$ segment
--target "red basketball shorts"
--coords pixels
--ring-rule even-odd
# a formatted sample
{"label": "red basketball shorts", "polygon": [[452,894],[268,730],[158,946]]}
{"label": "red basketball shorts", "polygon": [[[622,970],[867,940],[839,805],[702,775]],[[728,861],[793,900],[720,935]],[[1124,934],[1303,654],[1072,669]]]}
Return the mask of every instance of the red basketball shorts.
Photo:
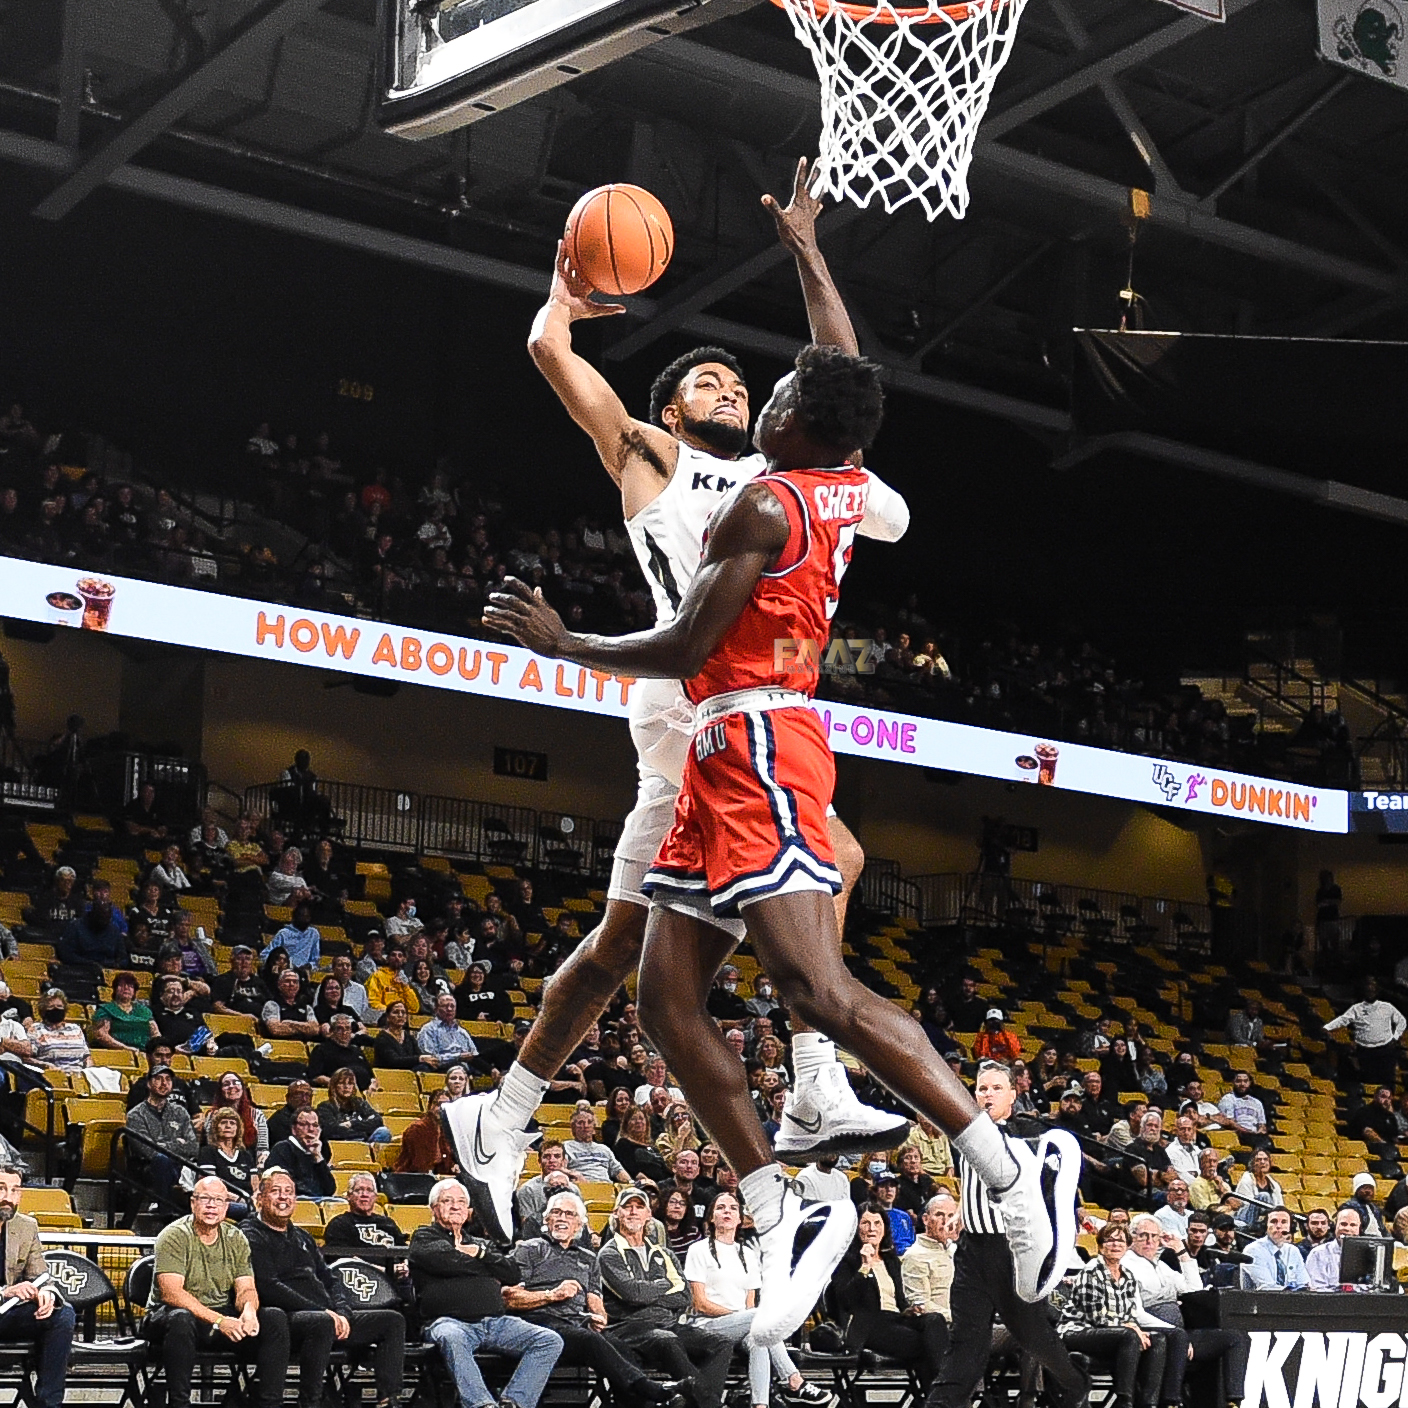
{"label": "red basketball shorts", "polygon": [[729,713],[697,730],[687,758],[673,823],[641,888],[654,900],[672,908],[728,920],[737,919],[743,906],[771,896],[802,891],[839,892],[841,885],[826,821],[835,781],[834,760],[818,718],[808,706],[779,709]]}

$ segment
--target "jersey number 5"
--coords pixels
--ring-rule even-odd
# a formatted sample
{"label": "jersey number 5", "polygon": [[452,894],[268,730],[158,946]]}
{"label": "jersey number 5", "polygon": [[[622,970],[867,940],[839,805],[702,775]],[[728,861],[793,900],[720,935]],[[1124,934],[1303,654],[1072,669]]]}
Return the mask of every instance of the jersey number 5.
{"label": "jersey number 5", "polygon": [[858,531],[859,523],[853,523],[841,527],[838,534],[838,540],[832,563],[832,575],[836,594],[826,597],[826,617],[828,621],[834,617],[839,605],[840,584],[851,559],[854,541]]}

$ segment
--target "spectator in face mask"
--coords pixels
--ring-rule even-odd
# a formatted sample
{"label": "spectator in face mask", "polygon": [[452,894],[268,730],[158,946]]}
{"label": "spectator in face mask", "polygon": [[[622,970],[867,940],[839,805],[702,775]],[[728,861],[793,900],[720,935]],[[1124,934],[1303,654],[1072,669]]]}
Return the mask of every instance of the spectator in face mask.
{"label": "spectator in face mask", "polygon": [[759,974],[754,983],[753,996],[745,1001],[744,1005],[747,1011],[755,1017],[768,1018],[780,1005],[775,996],[775,990],[769,977],[765,974]]}
{"label": "spectator in face mask", "polygon": [[719,972],[707,1000],[707,1009],[710,1015],[717,1019],[726,1030],[732,1026],[746,1024],[753,1014],[749,1012],[742,998],[738,996],[739,969],[731,965],[725,965]]}
{"label": "spectator in face mask", "polygon": [[851,1200],[859,1206],[864,1203],[875,1201],[875,1190],[880,1177],[891,1171],[885,1155],[881,1152],[872,1155],[860,1165],[858,1175],[850,1184]]}

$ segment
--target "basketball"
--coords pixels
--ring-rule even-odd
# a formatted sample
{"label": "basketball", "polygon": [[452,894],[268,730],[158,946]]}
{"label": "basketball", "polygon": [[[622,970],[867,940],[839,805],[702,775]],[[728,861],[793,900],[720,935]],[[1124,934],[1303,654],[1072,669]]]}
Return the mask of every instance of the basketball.
{"label": "basketball", "polygon": [[630,184],[606,184],[585,193],[568,216],[565,237],[569,260],[574,270],[596,291],[613,296],[638,293],[655,282],[668,266],[673,250],[674,238],[671,220],[662,203],[646,189]]}

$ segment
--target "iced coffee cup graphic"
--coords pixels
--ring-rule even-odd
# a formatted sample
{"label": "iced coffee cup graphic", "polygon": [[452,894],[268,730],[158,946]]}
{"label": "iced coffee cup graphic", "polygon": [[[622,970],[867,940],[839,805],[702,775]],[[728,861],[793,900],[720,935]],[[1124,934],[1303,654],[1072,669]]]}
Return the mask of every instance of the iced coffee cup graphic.
{"label": "iced coffee cup graphic", "polygon": [[114,585],[102,579],[86,577],[78,581],[77,590],[82,599],[83,606],[82,627],[90,630],[107,631],[115,590]]}
{"label": "iced coffee cup graphic", "polygon": [[74,591],[58,590],[47,594],[45,599],[50,611],[50,620],[52,624],[63,625],[76,628],[82,624],[83,601]]}
{"label": "iced coffee cup graphic", "polygon": [[1035,746],[1033,751],[1038,762],[1038,774],[1037,781],[1039,785],[1053,786],[1055,782],[1059,750],[1055,745],[1044,743]]}

